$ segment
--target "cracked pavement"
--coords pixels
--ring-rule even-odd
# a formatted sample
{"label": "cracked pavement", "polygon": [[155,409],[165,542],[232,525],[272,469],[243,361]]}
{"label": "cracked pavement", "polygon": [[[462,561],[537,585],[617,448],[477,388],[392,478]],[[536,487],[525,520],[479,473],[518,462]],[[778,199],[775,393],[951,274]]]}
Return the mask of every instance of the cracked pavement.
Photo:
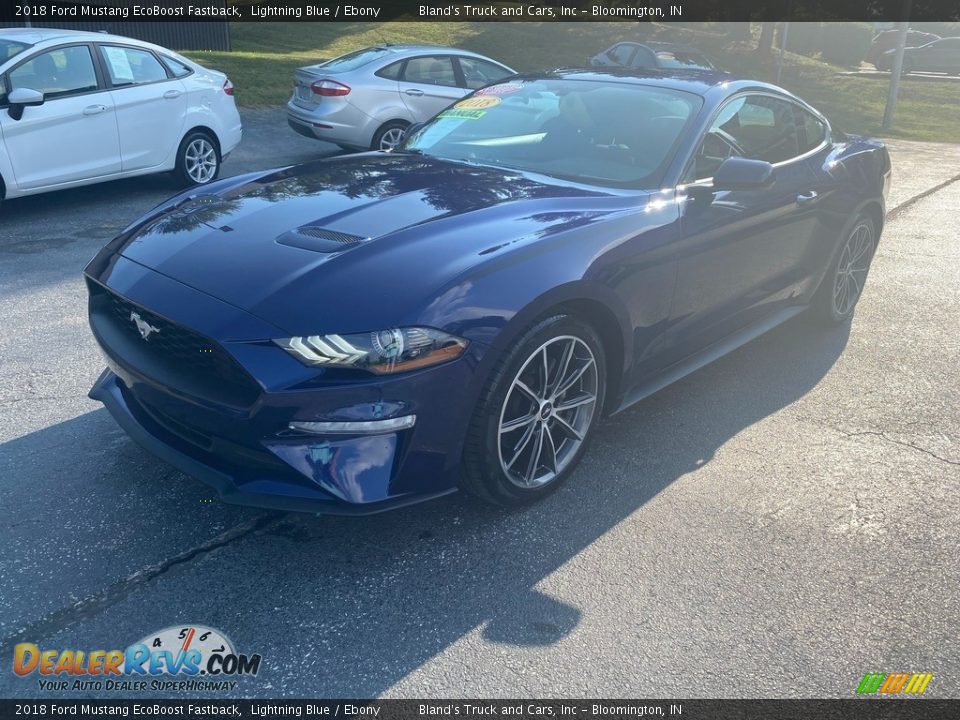
{"label": "cracked pavement", "polygon": [[[549,500],[525,511],[503,513],[458,496],[368,519],[273,514],[211,502],[211,491],[140,450],[86,394],[103,365],[86,325],[80,269],[114,230],[173,190],[163,178],[148,178],[7,203],[0,214],[0,530],[0,656],[9,660],[12,644],[27,640],[48,648],[121,648],[155,630],[179,623],[202,623],[222,630],[241,652],[262,654],[261,673],[237,682],[241,696],[338,697],[586,696],[591,697],[850,697],[864,672],[933,672],[926,695],[944,697],[960,694],[960,655],[956,641],[960,599],[960,499],[960,332],[960,181],[908,202],[958,173],[956,147],[922,148],[908,157],[902,143],[895,143],[895,205],[903,205],[887,227],[853,325],[822,332],[800,317],[606,422],[573,480]],[[331,151],[270,126],[272,115],[247,116],[247,140],[225,170],[232,173]],[[0,672],[0,697],[47,697],[35,681]]]}

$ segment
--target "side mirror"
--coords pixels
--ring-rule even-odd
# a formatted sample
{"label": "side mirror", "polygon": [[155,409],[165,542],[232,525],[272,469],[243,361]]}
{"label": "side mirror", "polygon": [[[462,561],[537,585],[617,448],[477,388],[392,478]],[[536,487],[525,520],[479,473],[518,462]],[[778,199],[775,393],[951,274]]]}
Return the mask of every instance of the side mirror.
{"label": "side mirror", "polygon": [[765,161],[735,157],[728,157],[720,166],[714,174],[713,181],[713,190],[758,190],[770,187],[775,181],[774,167]]}
{"label": "side mirror", "polygon": [[20,120],[23,114],[24,108],[30,106],[41,106],[44,102],[44,95],[42,92],[28,88],[17,88],[8,93],[7,100],[9,105],[8,114],[15,120]]}
{"label": "side mirror", "polygon": [[413,123],[405,129],[403,134],[402,141],[419,131],[423,127],[425,123]]}

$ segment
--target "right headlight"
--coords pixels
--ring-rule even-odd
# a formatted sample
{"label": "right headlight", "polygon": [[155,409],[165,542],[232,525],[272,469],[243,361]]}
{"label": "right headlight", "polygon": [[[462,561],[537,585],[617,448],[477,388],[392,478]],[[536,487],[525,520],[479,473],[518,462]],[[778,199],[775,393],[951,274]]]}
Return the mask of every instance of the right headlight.
{"label": "right headlight", "polygon": [[462,355],[467,345],[467,340],[430,328],[413,327],[390,329],[365,333],[316,335],[274,339],[275,343],[306,365],[313,366],[363,369],[378,374],[392,374],[427,367],[452,360]]}

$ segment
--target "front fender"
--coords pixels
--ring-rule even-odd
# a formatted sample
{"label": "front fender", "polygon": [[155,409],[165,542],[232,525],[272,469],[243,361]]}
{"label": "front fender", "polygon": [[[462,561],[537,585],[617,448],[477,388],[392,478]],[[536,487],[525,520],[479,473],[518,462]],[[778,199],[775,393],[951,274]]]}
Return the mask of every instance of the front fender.
{"label": "front fender", "polygon": [[494,368],[497,359],[510,350],[527,328],[552,312],[575,312],[591,323],[603,339],[608,358],[609,386],[614,394],[626,388],[635,357],[646,349],[669,315],[676,274],[671,242],[679,231],[675,205],[658,215],[627,212],[526,245],[465,273],[442,289],[417,315],[417,322],[461,336],[485,348],[476,370],[479,385],[471,390],[478,395]]}

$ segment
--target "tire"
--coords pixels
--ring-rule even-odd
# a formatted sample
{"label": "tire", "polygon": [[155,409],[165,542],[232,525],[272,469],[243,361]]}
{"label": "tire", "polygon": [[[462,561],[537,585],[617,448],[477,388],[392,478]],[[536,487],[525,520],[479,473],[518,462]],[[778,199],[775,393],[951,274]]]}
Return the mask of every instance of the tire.
{"label": "tire", "polygon": [[914,62],[904,57],[901,68],[901,75],[906,75],[911,73],[915,71],[915,67]]}
{"label": "tire", "polygon": [[[411,124],[404,121],[389,121],[380,127],[374,135],[371,144],[371,150],[384,150],[391,149],[402,140],[402,132]],[[392,142],[395,137],[397,142]],[[397,131],[400,131],[398,135]]]}
{"label": "tire", "polygon": [[[592,327],[574,316],[555,315],[533,325],[512,345],[512,349],[498,362],[474,412],[465,443],[461,488],[489,503],[511,507],[523,506],[548,496],[566,481],[585,453],[602,413],[606,381],[606,361],[602,343]],[[549,373],[544,383],[544,366]]]}
{"label": "tire", "polygon": [[209,133],[202,131],[192,131],[185,136],[178,149],[175,169],[173,174],[178,184],[184,187],[207,184],[216,180],[220,173],[222,161],[218,142]]}
{"label": "tire", "polygon": [[861,297],[877,244],[876,230],[872,219],[862,214],[845,228],[841,241],[830,261],[829,268],[814,299],[813,307],[816,319],[825,325],[836,325],[847,321],[853,316],[856,305]]}

